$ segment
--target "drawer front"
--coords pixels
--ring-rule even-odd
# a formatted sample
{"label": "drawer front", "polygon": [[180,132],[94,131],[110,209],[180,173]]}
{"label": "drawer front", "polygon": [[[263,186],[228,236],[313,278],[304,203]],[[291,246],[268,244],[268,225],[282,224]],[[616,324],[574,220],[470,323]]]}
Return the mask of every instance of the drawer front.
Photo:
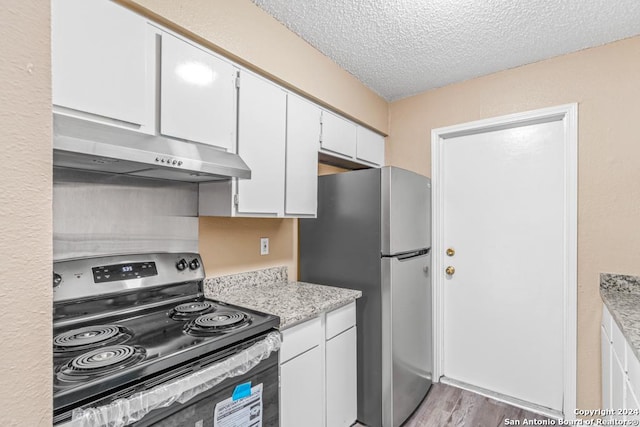
{"label": "drawer front", "polygon": [[283,363],[304,352],[320,344],[323,338],[322,333],[322,327],[320,317],[315,318],[282,331],[283,339],[282,345],[280,351],[280,363]]}
{"label": "drawer front", "polygon": [[325,338],[328,340],[348,329],[356,324],[356,303],[352,302],[347,305],[327,313],[326,318],[326,331]]}

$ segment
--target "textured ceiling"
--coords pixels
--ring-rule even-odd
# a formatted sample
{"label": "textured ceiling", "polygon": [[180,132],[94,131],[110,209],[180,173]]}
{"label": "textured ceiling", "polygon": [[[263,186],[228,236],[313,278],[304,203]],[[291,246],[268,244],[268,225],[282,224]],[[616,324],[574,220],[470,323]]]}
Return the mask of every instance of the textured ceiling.
{"label": "textured ceiling", "polygon": [[640,0],[273,0],[251,0],[256,4],[387,100],[395,100],[437,87],[632,36],[640,33]]}

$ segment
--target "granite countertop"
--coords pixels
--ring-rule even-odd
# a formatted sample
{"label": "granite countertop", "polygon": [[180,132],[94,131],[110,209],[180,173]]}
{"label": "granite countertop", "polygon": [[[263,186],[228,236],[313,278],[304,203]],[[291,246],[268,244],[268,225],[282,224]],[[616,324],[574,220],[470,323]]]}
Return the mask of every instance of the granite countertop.
{"label": "granite countertop", "polygon": [[602,273],[600,276],[600,291],[602,299],[607,307],[613,318],[627,340],[635,355],[640,361],[640,276],[631,276],[615,274]]}
{"label": "granite countertop", "polygon": [[287,267],[277,267],[263,270],[205,279],[204,284],[204,292],[206,297],[212,299],[280,316],[280,329],[284,329],[317,316],[322,313],[344,306],[362,296],[361,291],[301,282],[288,282]]}

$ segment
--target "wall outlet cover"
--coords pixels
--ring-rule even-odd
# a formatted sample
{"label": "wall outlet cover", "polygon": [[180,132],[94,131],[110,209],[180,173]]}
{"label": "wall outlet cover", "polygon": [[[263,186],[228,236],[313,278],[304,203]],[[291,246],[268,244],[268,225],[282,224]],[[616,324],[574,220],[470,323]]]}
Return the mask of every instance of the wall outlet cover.
{"label": "wall outlet cover", "polygon": [[268,255],[269,253],[269,238],[261,238],[260,241],[260,254],[263,255]]}

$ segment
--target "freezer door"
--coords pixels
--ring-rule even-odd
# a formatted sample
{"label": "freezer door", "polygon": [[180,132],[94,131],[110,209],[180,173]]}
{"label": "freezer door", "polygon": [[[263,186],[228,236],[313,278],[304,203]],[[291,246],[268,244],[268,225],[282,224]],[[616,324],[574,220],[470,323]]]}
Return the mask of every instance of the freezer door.
{"label": "freezer door", "polygon": [[381,169],[382,174],[381,178],[382,230],[382,253],[387,255],[414,250],[431,246],[431,184],[429,178],[410,171],[394,167],[385,167]]}
{"label": "freezer door", "polygon": [[432,371],[432,303],[430,269],[431,258],[430,253],[406,259],[390,258],[382,258],[383,284],[383,425],[396,427],[401,425],[418,406],[422,401],[431,385]]}

